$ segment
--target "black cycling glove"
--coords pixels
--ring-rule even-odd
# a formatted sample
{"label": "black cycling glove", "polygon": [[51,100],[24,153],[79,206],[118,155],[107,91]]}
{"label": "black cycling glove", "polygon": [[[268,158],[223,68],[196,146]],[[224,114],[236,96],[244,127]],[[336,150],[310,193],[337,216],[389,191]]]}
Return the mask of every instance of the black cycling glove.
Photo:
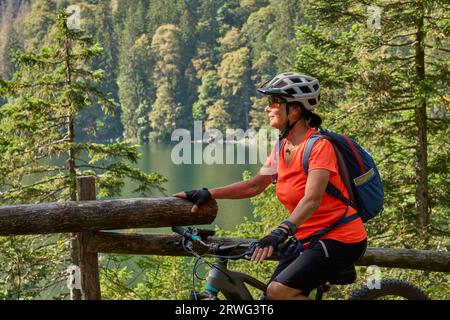
{"label": "black cycling glove", "polygon": [[271,246],[276,249],[280,243],[282,243],[287,239],[288,235],[287,233],[280,228],[275,228],[271,233],[260,240],[258,241],[257,246],[261,248],[263,248]]}
{"label": "black cycling glove", "polygon": [[211,194],[207,188],[203,188],[199,190],[184,191],[188,200],[192,202],[199,207],[211,200],[212,198]]}

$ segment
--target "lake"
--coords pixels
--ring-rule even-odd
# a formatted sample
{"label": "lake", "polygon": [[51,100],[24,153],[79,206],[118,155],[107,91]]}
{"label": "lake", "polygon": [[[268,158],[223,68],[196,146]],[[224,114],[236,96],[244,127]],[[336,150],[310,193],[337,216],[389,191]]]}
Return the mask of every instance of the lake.
{"label": "lake", "polygon": [[[180,191],[186,191],[203,187],[212,188],[226,185],[242,180],[242,173],[246,170],[250,171],[253,176],[260,169],[259,158],[257,164],[249,164],[249,154],[253,147],[244,146],[239,146],[236,144],[226,144],[223,151],[224,164],[174,164],[171,157],[173,147],[168,145],[146,144],[140,145],[141,158],[135,166],[147,173],[154,172],[161,174],[168,180],[164,185],[167,196]],[[253,220],[252,212],[253,206],[248,198],[241,200],[217,200],[219,208],[218,215],[211,226],[201,226],[212,230],[216,225],[226,230],[235,230],[236,226],[244,221],[244,217]],[[225,157],[234,152],[234,163],[238,162],[237,159],[238,147],[246,149],[246,161],[239,161],[245,164],[226,164]],[[127,181],[121,198],[131,198],[140,196],[130,192],[135,188],[135,184],[128,180]],[[169,228],[157,228],[153,229],[146,229],[145,232],[164,232],[169,230]],[[165,196],[156,190],[154,196]],[[192,151],[192,159],[195,157]]]}

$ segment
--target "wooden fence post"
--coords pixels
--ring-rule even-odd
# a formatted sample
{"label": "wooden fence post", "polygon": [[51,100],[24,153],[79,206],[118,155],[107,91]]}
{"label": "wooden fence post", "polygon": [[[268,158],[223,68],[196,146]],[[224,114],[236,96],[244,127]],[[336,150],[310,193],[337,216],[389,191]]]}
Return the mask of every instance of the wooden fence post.
{"label": "wooden fence post", "polygon": [[[84,232],[78,233],[78,241],[80,261],[81,286],[84,300],[100,300],[101,298],[99,275],[98,258],[98,252],[88,252],[88,245],[91,238],[92,238],[93,232],[89,231],[90,232]],[[77,193],[78,201],[96,200],[96,193],[95,176],[77,177]]]}

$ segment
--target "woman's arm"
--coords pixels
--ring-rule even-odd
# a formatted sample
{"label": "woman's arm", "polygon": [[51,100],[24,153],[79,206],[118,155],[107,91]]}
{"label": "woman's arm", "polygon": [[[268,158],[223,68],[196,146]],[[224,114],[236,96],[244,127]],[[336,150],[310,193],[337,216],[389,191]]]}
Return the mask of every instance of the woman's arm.
{"label": "woman's arm", "polygon": [[237,182],[226,186],[210,189],[210,193],[214,199],[238,199],[249,198],[259,194],[264,191],[271,182],[271,176],[265,175],[260,175],[259,172],[256,176],[249,180]]}
{"label": "woman's arm", "polygon": [[[271,182],[271,176],[267,175],[261,175],[259,172],[256,176],[249,180],[245,181],[238,182],[225,186],[209,190],[210,197],[207,193],[203,196],[207,199],[211,197],[215,199],[238,199],[249,198],[254,196],[264,191]],[[186,192],[180,192],[173,195],[173,196],[182,198],[186,199],[187,197]],[[200,209],[195,203],[191,209],[192,214],[196,212]],[[209,191],[203,190],[202,192],[206,193]]]}

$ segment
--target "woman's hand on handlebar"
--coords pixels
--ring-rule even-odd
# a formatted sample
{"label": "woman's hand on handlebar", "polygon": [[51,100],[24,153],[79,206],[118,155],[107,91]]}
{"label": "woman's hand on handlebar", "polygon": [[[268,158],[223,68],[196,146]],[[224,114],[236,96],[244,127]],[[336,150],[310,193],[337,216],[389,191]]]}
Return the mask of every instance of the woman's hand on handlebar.
{"label": "woman's hand on handlebar", "polygon": [[263,248],[259,247],[256,247],[250,260],[256,263],[259,263],[263,261],[271,256],[274,250],[274,247],[270,246],[268,247]]}
{"label": "woman's hand on handlebar", "polygon": [[280,244],[284,243],[288,236],[287,232],[281,228],[276,228],[268,235],[263,238],[257,242],[256,248],[252,256],[251,261],[258,263],[263,261],[268,258],[273,254],[274,248],[278,248]]}
{"label": "woman's hand on handlebar", "polygon": [[201,188],[203,189],[181,192],[177,193],[173,195],[173,196],[181,198],[186,199],[194,203],[194,205],[191,209],[191,213],[195,213],[198,212],[200,206],[201,206],[211,200],[212,198],[211,194],[207,188]]}

